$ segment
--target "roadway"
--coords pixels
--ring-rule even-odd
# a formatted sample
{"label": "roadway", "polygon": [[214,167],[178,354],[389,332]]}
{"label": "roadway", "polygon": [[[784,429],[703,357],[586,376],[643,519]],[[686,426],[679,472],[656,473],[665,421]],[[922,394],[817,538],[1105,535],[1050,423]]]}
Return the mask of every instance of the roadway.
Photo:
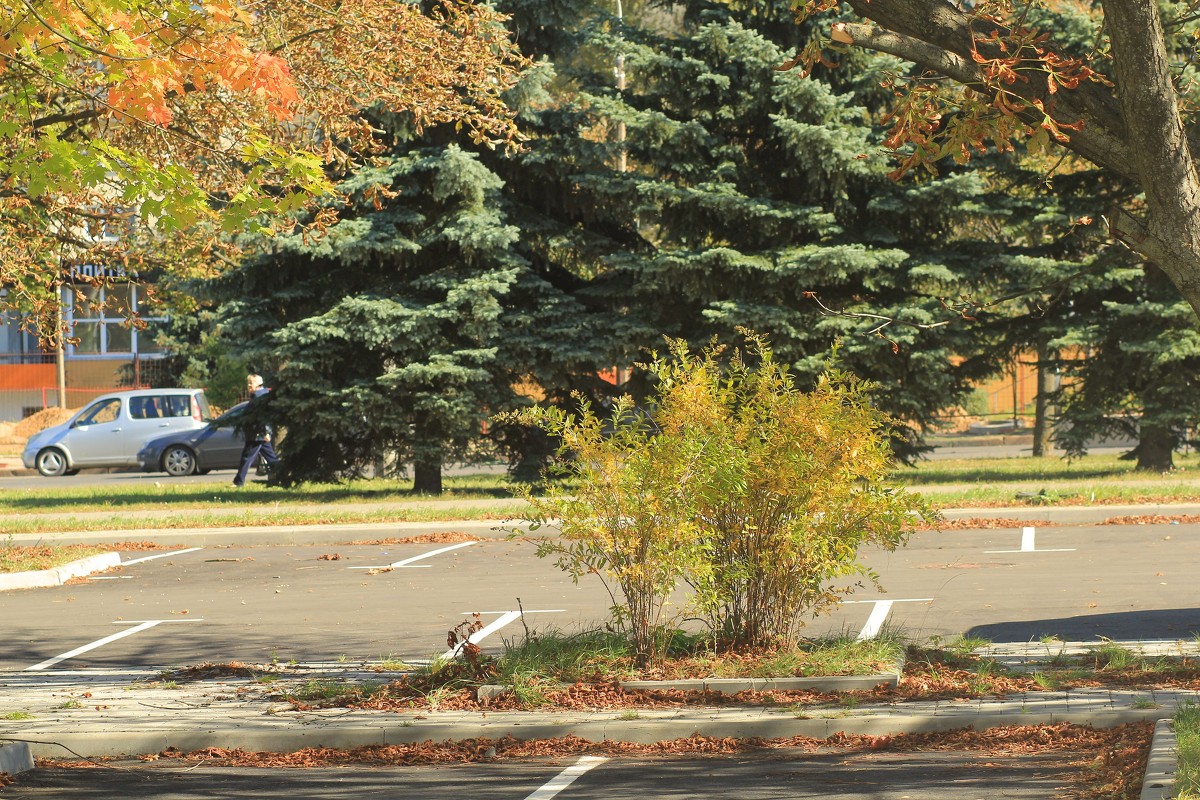
{"label": "roadway", "polygon": [[[479,644],[491,652],[530,629],[576,630],[604,619],[610,600],[597,579],[575,584],[525,543],[486,536],[459,536],[440,543],[350,544],[335,537],[323,544],[279,546],[185,542],[178,552],[125,552],[123,567],[74,585],[0,593],[7,645],[0,652],[0,673],[221,663],[320,662],[351,665],[388,659],[416,662],[444,652],[447,630],[477,612],[491,631]],[[3,792],[24,800],[88,800],[120,796],[136,800],[195,800],[255,796],[263,798],[455,798],[469,795],[490,800],[605,800],[634,797],[871,800],[1052,796],[1076,767],[1055,753],[940,752],[912,753],[827,748],[742,751],[733,755],[609,755],[590,761],[571,756],[439,766],[368,766],[310,769],[179,768],[143,762],[121,762],[88,769],[38,768]],[[888,626],[917,639],[966,633],[998,641],[1031,641],[1050,634],[1066,640],[1190,638],[1200,632],[1192,574],[1200,551],[1197,525],[1112,526],[1077,524],[1052,527],[925,532],[894,553],[867,550],[866,561],[878,572],[887,594],[866,587],[808,628],[812,636],[838,632],[870,637]],[[111,485],[165,478],[127,473],[94,476]],[[26,480],[45,487],[46,479],[4,478],[1,488]],[[347,537],[362,539],[364,531],[347,529]],[[441,530],[468,529],[445,522]]]}
{"label": "roadway", "polygon": [[39,769],[25,775],[9,791],[22,800],[84,800],[120,798],[127,800],[226,800],[252,797],[267,800],[323,800],[334,798],[385,798],[389,800],[469,797],[479,800],[611,800],[654,797],[660,800],[821,798],[825,800],[945,800],[949,798],[1011,798],[1015,800],[1046,800],[1078,766],[1059,753],[1009,754],[990,752],[888,752],[823,748],[816,750],[784,748],[709,756],[607,757],[590,756],[460,765],[286,769],[214,768],[201,764],[184,769],[137,762],[118,763],[87,769]]}
{"label": "roadway", "polygon": [[[524,633],[524,628],[572,631],[603,621],[610,601],[598,578],[574,583],[548,560],[538,559],[530,543],[459,535],[444,543],[198,546],[172,553],[126,552],[123,567],[75,585],[0,593],[0,614],[6,621],[6,646],[0,654],[0,670],[22,670],[122,632],[122,636],[46,668],[151,666],[230,661],[364,662],[386,657],[410,661],[426,659],[445,649],[446,631],[477,612],[492,629],[485,650]],[[1200,631],[1191,567],[1200,557],[1200,536],[1196,525],[1072,526],[921,533],[897,552],[866,551],[866,563],[879,574],[887,594],[867,586],[807,628],[813,636],[837,633],[869,635],[886,626],[918,639],[967,633],[1000,642],[1020,642],[1051,635],[1067,640],[1189,638]]]}

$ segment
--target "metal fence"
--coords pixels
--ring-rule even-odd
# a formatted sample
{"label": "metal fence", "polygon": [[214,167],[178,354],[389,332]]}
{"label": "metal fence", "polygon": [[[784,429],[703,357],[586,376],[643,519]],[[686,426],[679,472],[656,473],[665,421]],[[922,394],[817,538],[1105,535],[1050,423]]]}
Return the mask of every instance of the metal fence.
{"label": "metal fence", "polygon": [[54,355],[0,354],[0,422],[16,422],[46,408],[61,406],[72,409],[81,407],[96,397],[114,391],[163,385],[165,363],[158,359],[105,358],[101,359],[69,359],[64,364],[65,388],[60,391],[58,371]]}

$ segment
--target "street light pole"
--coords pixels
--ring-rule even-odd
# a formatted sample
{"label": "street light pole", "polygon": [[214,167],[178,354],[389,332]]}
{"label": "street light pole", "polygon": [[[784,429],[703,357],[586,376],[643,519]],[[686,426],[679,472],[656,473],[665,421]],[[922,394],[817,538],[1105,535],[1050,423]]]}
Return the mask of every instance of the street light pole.
{"label": "street light pole", "polygon": [[63,290],[61,282],[56,286],[57,296],[56,300],[57,314],[57,330],[55,334],[56,382],[59,408],[67,409],[66,391],[65,348],[65,326],[63,302]]}
{"label": "street light pole", "polygon": [[[618,172],[623,174],[627,169],[627,156],[625,144],[626,136],[626,126],[623,118],[619,118],[616,127],[616,140],[618,144],[617,167]],[[622,95],[626,87],[625,58],[623,51],[617,53],[614,71],[618,96]],[[623,383],[623,368],[619,364],[614,367],[615,388],[619,390]],[[622,0],[616,0],[616,13],[618,22],[623,21],[623,15]]]}
{"label": "street light pole", "polygon": [[[627,157],[625,148],[626,126],[622,118],[617,121],[616,136],[619,145],[618,154],[618,172],[624,172],[627,168]],[[614,72],[617,81],[616,86],[619,94],[623,93],[626,87],[625,58],[623,52],[618,52]],[[623,20],[623,12],[621,0],[616,0],[617,18],[619,22]]]}

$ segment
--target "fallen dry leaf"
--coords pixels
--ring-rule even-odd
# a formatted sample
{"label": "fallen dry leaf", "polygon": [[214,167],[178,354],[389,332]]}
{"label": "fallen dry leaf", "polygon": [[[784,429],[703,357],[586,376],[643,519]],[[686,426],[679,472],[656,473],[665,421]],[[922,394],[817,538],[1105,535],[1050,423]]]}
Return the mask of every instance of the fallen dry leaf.
{"label": "fallen dry leaf", "polygon": [[426,534],[422,534],[405,537],[394,537],[366,540],[355,540],[343,543],[348,546],[371,546],[405,544],[457,543],[468,541],[476,541],[479,537],[470,535],[464,532],[454,531],[446,531]]}

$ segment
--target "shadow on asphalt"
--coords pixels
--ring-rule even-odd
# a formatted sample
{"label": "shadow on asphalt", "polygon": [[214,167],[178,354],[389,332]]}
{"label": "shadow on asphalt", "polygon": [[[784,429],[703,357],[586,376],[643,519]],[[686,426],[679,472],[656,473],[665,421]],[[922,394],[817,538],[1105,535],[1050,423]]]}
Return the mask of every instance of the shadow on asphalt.
{"label": "shadow on asphalt", "polygon": [[1054,637],[1066,641],[1089,641],[1103,637],[1116,640],[1145,640],[1190,638],[1200,633],[1200,608],[1131,611],[1023,621],[1012,621],[973,627],[966,633],[967,637],[978,637],[995,642],[1022,642],[1035,641],[1045,637]]}
{"label": "shadow on asphalt", "polygon": [[[95,493],[76,497],[56,497],[53,502],[55,512],[69,512],[74,507],[95,507],[100,500],[111,509],[153,503],[160,507],[204,505],[207,510],[218,510],[222,501],[239,506],[278,502],[292,494],[290,489],[249,482],[246,487],[239,489],[227,485],[216,488],[211,484],[176,485],[169,494],[151,495],[142,487],[125,492],[111,485],[95,486]],[[513,492],[504,487],[468,487],[457,490],[450,486],[441,496],[415,494],[406,485],[410,481],[388,480],[377,486],[336,487],[319,490],[308,489],[297,490],[296,497],[312,504],[396,501],[418,499],[445,500],[487,498],[509,499],[513,497]],[[14,511],[45,510],[47,505],[46,497],[6,496],[3,501],[3,508]],[[70,488],[70,483],[55,483],[53,488]]]}
{"label": "shadow on asphalt", "polygon": [[[818,798],[825,800],[943,800],[947,797],[1044,800],[1061,788],[1075,768],[1065,753],[1022,753],[1020,757],[972,752],[865,752],[853,749],[819,752],[786,749],[770,752],[745,752],[723,757],[612,758],[570,785],[571,800],[607,800],[640,797],[736,798],[743,800]],[[329,800],[367,796],[418,800],[471,797],[491,800],[552,795],[531,794],[579,757],[569,756],[549,762],[543,760],[399,768],[352,764],[340,769],[249,769],[204,767],[193,771],[127,762],[100,768],[66,769],[40,768],[21,775],[11,789],[24,799],[83,800],[121,798],[128,800],[224,800],[251,797],[261,800]]]}

